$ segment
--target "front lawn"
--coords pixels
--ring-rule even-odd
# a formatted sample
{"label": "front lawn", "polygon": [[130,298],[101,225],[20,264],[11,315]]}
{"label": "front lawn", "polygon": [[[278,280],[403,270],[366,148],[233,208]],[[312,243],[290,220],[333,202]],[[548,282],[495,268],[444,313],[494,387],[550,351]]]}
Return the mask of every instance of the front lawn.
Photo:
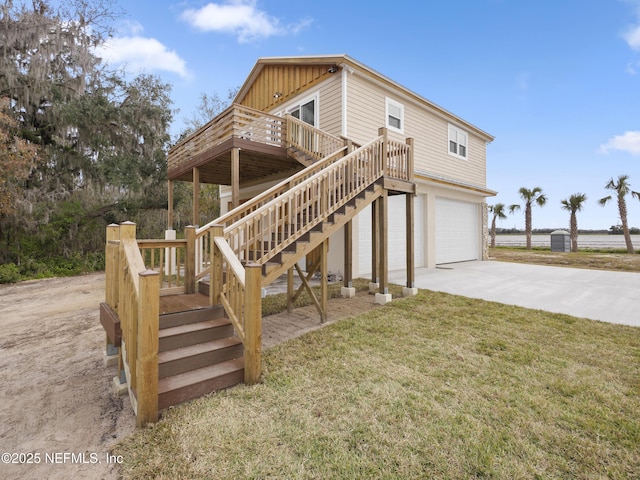
{"label": "front lawn", "polygon": [[124,458],[124,478],[219,479],[264,478],[296,479],[393,478],[632,478],[640,469],[640,329],[603,323],[422,290],[417,297],[392,302],[369,313],[343,320],[264,352],[264,383],[254,387],[238,386],[169,410],[158,424],[141,430],[113,450]]}

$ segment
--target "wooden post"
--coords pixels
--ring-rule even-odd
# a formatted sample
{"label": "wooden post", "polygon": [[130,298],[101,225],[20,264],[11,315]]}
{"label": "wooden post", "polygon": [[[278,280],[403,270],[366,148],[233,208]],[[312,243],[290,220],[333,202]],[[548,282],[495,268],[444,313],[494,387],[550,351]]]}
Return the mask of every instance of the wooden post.
{"label": "wooden post", "polygon": [[221,225],[212,225],[210,228],[210,250],[212,259],[210,269],[210,286],[209,291],[210,305],[212,306],[221,304],[220,298],[223,290],[223,262],[221,253],[215,244],[215,238],[223,236],[224,227]]}
{"label": "wooden post", "polygon": [[173,229],[173,202],[174,184],[174,180],[168,180],[168,210],[167,227],[168,231]]}
{"label": "wooden post", "polygon": [[371,260],[372,264],[371,266],[372,270],[372,278],[371,282],[375,284],[379,284],[379,216],[378,212],[379,208],[379,199],[375,199],[371,204],[372,218],[372,256]]}
{"label": "wooden post", "polygon": [[120,227],[116,224],[111,224],[107,226],[106,233],[105,260],[105,301],[116,313],[118,303],[119,291],[118,287],[119,283],[119,253]]}
{"label": "wooden post", "polygon": [[408,181],[413,182],[414,180],[414,138],[406,138],[406,142],[409,147],[407,167],[407,177]]}
{"label": "wooden post", "polygon": [[389,173],[389,167],[388,144],[388,130],[384,127],[380,127],[378,130],[378,135],[383,137],[382,140],[382,149],[381,147],[382,158],[380,159],[382,167],[383,175],[388,177]]}
{"label": "wooden post", "polygon": [[244,324],[245,333],[244,352],[245,365],[244,370],[244,380],[246,384],[251,385],[259,382],[261,378],[261,291],[262,267],[258,264],[251,263],[246,265],[245,270]]}
{"label": "wooden post", "polygon": [[239,191],[240,175],[240,148],[232,148],[231,153],[231,176],[232,198],[232,208],[235,208],[240,205],[240,195]]}
{"label": "wooden post", "polygon": [[327,319],[328,297],[328,264],[327,260],[328,256],[328,239],[325,239],[320,246],[321,276],[321,300],[320,298],[321,306],[321,323],[324,323]]}
{"label": "wooden post", "polygon": [[352,287],[353,273],[352,265],[353,261],[353,230],[352,221],[350,220],[344,225],[344,275],[343,282],[345,287]]}
{"label": "wooden post", "polygon": [[196,241],[196,226],[187,226],[185,229],[186,249],[185,260],[185,293],[190,294],[195,293],[195,277]]}
{"label": "wooden post", "polygon": [[294,268],[292,267],[287,270],[287,310],[290,314],[293,309],[294,301],[293,297],[295,292],[294,291]]}
{"label": "wooden post", "polygon": [[415,288],[415,264],[414,231],[414,195],[411,193],[407,193],[406,195],[406,259],[407,279],[406,288]]}
{"label": "wooden post", "polygon": [[383,294],[388,294],[388,217],[387,212],[388,208],[387,203],[387,192],[385,189],[378,201],[379,205],[378,211],[379,217],[379,271],[380,285],[379,292]]}
{"label": "wooden post", "polygon": [[194,167],[192,171],[193,179],[193,200],[192,225],[199,225],[199,207],[200,185],[200,172],[198,167]]}
{"label": "wooden post", "polygon": [[160,273],[152,270],[147,270],[139,274],[140,297],[138,307],[138,329],[137,356],[138,360],[137,377],[137,426],[142,428],[145,424],[158,421],[158,365],[159,303]]}

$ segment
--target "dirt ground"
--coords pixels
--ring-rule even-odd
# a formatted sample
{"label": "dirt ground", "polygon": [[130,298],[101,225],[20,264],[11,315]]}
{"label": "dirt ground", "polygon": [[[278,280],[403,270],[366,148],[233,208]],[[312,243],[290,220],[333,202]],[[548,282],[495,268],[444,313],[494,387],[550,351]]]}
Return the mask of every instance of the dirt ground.
{"label": "dirt ground", "polygon": [[[135,420],[128,398],[115,396],[111,387],[116,367],[104,367],[104,332],[99,322],[99,304],[104,298],[104,274],[30,281],[0,287],[0,386],[0,479],[119,479],[117,459],[108,456],[110,447],[135,431]],[[265,348],[319,327],[319,316],[313,305],[263,319],[263,343]],[[329,322],[375,308],[373,297],[364,293],[352,299],[334,299],[329,302]]]}

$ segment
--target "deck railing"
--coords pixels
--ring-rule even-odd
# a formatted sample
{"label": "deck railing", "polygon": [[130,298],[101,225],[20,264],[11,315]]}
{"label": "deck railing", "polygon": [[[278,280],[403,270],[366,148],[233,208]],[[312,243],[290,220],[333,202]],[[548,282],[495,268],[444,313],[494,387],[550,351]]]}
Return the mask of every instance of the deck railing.
{"label": "deck railing", "polygon": [[286,142],[286,125],[283,118],[237,104],[233,104],[224,111],[191,135],[171,148],[168,154],[168,168],[170,172],[180,167],[189,161],[193,156],[206,151],[220,144],[233,137],[238,137],[252,140],[271,145],[284,147]]}
{"label": "deck railing", "polygon": [[344,145],[344,140],[338,137],[331,135],[304,122],[290,115],[286,115],[287,131],[287,147],[294,147],[298,150],[317,160],[322,159],[334,153]]}

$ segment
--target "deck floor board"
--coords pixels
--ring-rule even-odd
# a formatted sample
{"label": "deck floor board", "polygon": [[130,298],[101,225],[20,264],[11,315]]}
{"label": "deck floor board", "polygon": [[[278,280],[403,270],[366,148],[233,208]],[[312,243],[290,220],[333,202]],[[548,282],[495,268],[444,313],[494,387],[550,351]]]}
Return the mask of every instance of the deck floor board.
{"label": "deck floor board", "polygon": [[160,315],[200,309],[209,307],[209,297],[200,293],[196,293],[194,294],[184,294],[161,296],[160,299],[160,307],[159,311]]}

